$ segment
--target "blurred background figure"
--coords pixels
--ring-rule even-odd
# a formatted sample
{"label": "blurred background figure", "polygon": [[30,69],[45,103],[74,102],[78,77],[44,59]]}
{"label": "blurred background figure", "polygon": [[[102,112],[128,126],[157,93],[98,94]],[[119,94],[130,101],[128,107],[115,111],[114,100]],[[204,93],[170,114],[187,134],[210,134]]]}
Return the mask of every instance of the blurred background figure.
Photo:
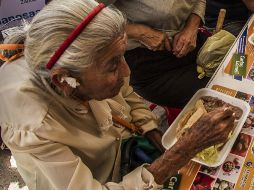
{"label": "blurred background figure", "polygon": [[196,60],[197,52],[204,42],[205,38],[198,33],[198,29],[204,20],[205,8],[206,0],[195,0],[191,1],[187,0],[134,0],[130,1],[120,0],[99,0],[107,4],[112,3],[127,16],[128,22],[126,30],[129,39],[127,50],[125,54],[125,58],[131,70],[131,78],[130,83],[138,94],[150,101],[157,104],[177,108],[182,108],[197,90],[206,86],[209,78],[198,79],[196,69]]}
{"label": "blurred background figure", "polygon": [[237,36],[242,29],[251,14],[254,10],[254,1],[252,0],[206,0],[207,6],[206,4],[205,25],[212,31],[216,26],[216,24],[218,16],[220,9],[226,9],[226,16],[224,22],[223,29],[231,33],[236,36]]}

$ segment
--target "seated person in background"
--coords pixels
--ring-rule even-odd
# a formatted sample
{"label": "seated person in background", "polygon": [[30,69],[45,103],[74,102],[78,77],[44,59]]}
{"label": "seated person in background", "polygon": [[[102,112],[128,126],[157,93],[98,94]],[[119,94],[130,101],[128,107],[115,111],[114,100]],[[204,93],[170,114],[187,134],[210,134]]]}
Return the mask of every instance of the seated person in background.
{"label": "seated person in background", "polygon": [[226,16],[224,22],[223,29],[231,33],[236,36],[237,36],[242,29],[251,14],[251,12],[254,12],[254,1],[252,0],[206,0],[207,4],[206,6],[205,21],[205,25],[209,30],[213,31],[213,30],[216,26],[218,16],[220,9],[226,9]]}
{"label": "seated person in background", "polygon": [[[162,150],[161,139],[161,133],[156,129],[157,125],[154,116],[133,91],[128,84],[129,68],[124,58],[127,41],[126,33],[124,31],[126,21],[120,11],[101,5],[92,0],[53,0],[38,13],[24,32],[7,38],[5,43],[24,40],[24,56],[12,62],[4,64],[0,69],[0,114],[1,134],[4,142],[10,149],[15,159],[20,173],[30,190],[46,190],[50,189],[61,190],[125,190],[144,190],[148,189],[157,190],[159,185],[175,173],[200,151],[212,145],[225,142],[233,125],[234,119],[233,112],[222,108],[205,115],[188,130],[173,147],[163,153],[160,157],[150,164],[140,166],[120,179],[121,143],[133,135],[130,130],[117,122],[121,120],[136,126],[142,134]],[[91,22],[87,24],[88,17]]]}
{"label": "seated person in background", "polygon": [[197,90],[206,86],[209,79],[205,78],[201,80],[197,78],[196,65],[196,56],[199,49],[202,45],[204,41],[203,37],[198,34],[198,28],[203,23],[205,10],[205,0],[196,0],[192,1],[186,0],[134,0],[130,1],[122,0],[98,0],[108,4],[112,3],[127,16],[128,22],[126,30],[129,39],[125,58],[131,70],[131,74],[130,83],[138,94],[150,101],[159,104],[179,108],[183,107]]}

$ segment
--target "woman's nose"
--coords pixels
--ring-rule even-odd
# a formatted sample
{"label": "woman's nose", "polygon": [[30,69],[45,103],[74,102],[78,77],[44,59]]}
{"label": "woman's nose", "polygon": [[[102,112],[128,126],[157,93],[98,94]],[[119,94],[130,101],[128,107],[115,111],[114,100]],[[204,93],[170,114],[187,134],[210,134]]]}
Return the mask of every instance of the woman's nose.
{"label": "woman's nose", "polygon": [[120,76],[122,77],[126,77],[130,76],[131,71],[130,70],[128,64],[127,64],[125,59],[123,56],[121,60],[120,72]]}

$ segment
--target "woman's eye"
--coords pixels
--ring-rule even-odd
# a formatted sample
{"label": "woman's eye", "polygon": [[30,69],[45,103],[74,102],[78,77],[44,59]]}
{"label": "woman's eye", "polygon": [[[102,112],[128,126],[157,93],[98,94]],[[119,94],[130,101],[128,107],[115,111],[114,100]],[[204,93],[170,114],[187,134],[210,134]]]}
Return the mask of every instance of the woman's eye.
{"label": "woman's eye", "polygon": [[110,67],[110,72],[116,72],[117,68],[118,68],[118,64],[120,61],[121,60],[117,57],[118,58],[114,58],[111,63],[112,65],[111,69]]}
{"label": "woman's eye", "polygon": [[117,71],[117,67],[114,67],[114,68],[109,71],[111,72],[116,72]]}

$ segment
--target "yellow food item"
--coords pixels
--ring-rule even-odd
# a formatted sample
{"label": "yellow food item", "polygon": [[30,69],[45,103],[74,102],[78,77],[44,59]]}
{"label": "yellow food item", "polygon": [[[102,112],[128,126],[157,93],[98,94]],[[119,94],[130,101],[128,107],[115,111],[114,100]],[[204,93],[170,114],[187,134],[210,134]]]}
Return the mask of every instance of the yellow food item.
{"label": "yellow food item", "polygon": [[218,152],[218,148],[222,145],[218,146],[220,145],[214,145],[216,146],[212,146],[208,148],[207,148],[196,155],[196,157],[207,162],[208,163],[212,164],[213,163],[217,160]]}
{"label": "yellow food item", "polygon": [[[196,155],[196,158],[198,158],[207,162],[208,163],[212,164],[213,163],[216,161],[218,156],[219,150],[224,144],[220,143],[222,144],[220,144],[207,148]],[[233,133],[232,131],[231,131],[228,137],[228,139],[230,139]]]}

